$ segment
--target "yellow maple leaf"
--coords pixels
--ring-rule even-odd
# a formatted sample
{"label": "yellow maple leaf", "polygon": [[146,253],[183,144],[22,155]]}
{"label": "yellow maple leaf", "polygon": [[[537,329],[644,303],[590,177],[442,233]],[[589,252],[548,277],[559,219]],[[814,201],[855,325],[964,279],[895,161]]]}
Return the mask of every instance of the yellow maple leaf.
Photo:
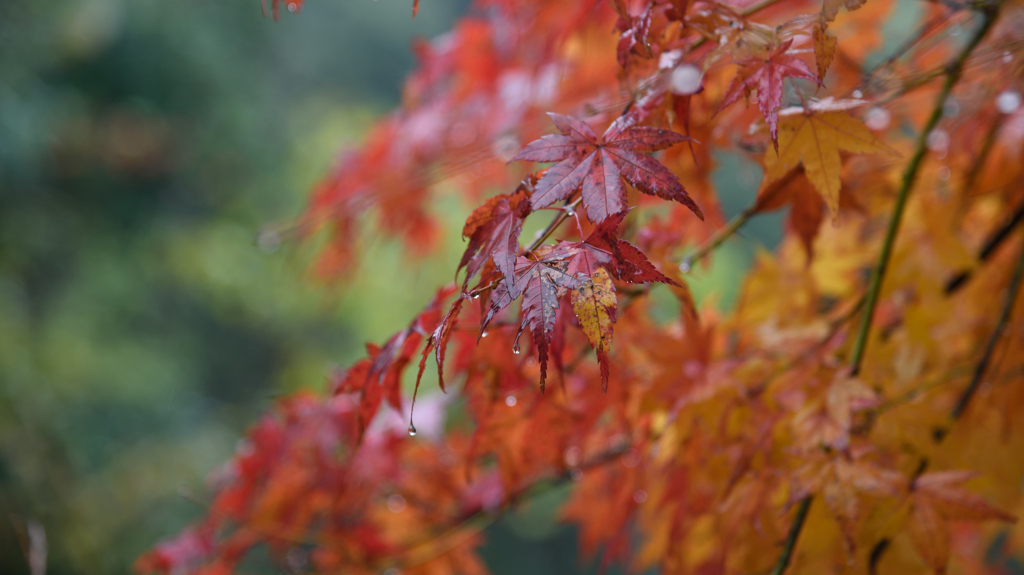
{"label": "yellow maple leaf", "polygon": [[842,102],[823,102],[807,109],[797,108],[780,111],[779,138],[779,154],[769,148],[765,154],[766,183],[782,177],[792,168],[803,162],[807,177],[826,203],[834,220],[838,217],[842,165],[840,155],[840,150],[856,153],[898,153],[883,143],[859,120],[842,111],[864,103],[860,101]]}
{"label": "yellow maple leaf", "polygon": [[603,268],[599,268],[590,276],[590,281],[572,292],[571,298],[574,311],[579,319],[584,333],[595,350],[600,364],[603,388],[607,391],[608,371],[608,355],[613,333],[613,325],[616,321],[617,303],[614,287],[608,274]]}

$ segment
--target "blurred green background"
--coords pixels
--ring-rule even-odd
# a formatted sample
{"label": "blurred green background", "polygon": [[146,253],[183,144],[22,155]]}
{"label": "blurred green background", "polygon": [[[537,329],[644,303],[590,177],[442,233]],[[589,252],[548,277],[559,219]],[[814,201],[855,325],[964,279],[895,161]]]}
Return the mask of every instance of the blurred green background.
{"label": "blurred green background", "polygon": [[[364,340],[379,341],[404,326],[432,294],[369,279],[346,288],[307,281],[307,253],[300,247],[255,242],[261,228],[298,215],[308,189],[343,145],[356,143],[369,120],[398,104],[402,79],[414,64],[408,45],[415,36],[432,37],[448,29],[467,2],[432,2],[412,21],[409,0],[336,0],[312,3],[299,15],[283,14],[280,23],[262,16],[258,0],[0,0],[0,574],[29,573],[14,533],[30,519],[43,525],[49,544],[49,573],[126,573],[136,555],[201,512],[177,493],[190,491],[203,500],[203,478],[230,455],[238,438],[278,394],[302,387],[322,389],[328,369],[360,356]],[[450,266],[422,262],[412,279],[431,286],[449,280]],[[374,245],[380,263],[393,269],[406,264],[392,246]]]}
{"label": "blurred green background", "polygon": [[[372,243],[375,274],[359,273],[345,288],[308,281],[308,248],[258,240],[260,230],[300,214],[308,187],[327,169],[339,148],[356,143],[371,119],[398,104],[402,79],[414,64],[408,46],[413,37],[433,37],[449,28],[469,0],[424,0],[417,20],[410,20],[410,0],[311,0],[300,15],[283,14],[278,24],[262,16],[258,0],[0,0],[0,574],[29,573],[15,533],[28,522],[39,522],[48,537],[48,574],[127,573],[136,555],[202,513],[181,494],[204,499],[203,478],[231,454],[237,439],[277,395],[303,387],[321,390],[329,369],[360,357],[364,341],[380,341],[404,326],[433,294],[410,286],[434,286],[448,281],[462,243],[457,231],[468,207],[449,202],[436,209],[451,225],[438,258],[409,263],[392,244]],[[553,525],[552,510],[567,493],[560,491],[490,529],[484,555],[496,573],[572,573],[578,569],[573,530]],[[698,296],[719,289],[718,303],[731,306],[752,245],[743,240],[720,251],[712,270],[691,273]],[[746,205],[761,174],[738,156],[721,156],[717,178],[729,215]],[[769,244],[778,241],[781,214],[762,219],[746,235]],[[402,267],[403,282],[391,281]]]}

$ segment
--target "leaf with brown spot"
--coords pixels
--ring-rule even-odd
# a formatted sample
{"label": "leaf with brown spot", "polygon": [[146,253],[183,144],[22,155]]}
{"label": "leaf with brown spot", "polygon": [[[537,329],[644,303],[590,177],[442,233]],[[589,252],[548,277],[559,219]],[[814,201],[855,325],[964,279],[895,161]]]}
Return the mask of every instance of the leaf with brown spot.
{"label": "leaf with brown spot", "polygon": [[608,353],[613,335],[613,325],[616,321],[617,303],[614,286],[606,270],[598,268],[590,271],[588,281],[572,291],[571,297],[573,309],[580,321],[584,333],[595,350],[600,367],[603,391],[607,392],[609,369]]}

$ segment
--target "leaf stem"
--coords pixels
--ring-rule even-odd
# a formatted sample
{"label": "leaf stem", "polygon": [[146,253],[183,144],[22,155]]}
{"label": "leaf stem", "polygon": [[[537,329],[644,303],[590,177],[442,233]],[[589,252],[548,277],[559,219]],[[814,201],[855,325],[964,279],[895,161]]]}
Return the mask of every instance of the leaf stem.
{"label": "leaf stem", "polygon": [[851,363],[851,375],[856,376],[861,368],[873,316],[880,295],[883,282],[891,257],[908,197],[927,150],[927,138],[941,118],[944,105],[953,87],[959,80],[965,61],[982,40],[997,19],[998,6],[983,7],[983,20],[980,27],[947,70],[946,80],[941,89],[931,114],[919,135],[915,151],[903,175],[902,182],[878,262],[873,272],[865,306],[855,342]]}
{"label": "leaf stem", "polygon": [[797,509],[796,515],[792,524],[782,551],[777,562],[771,572],[771,575],[782,575],[788,567],[797,541],[809,511],[813,498],[812,496],[806,496],[800,503]]}

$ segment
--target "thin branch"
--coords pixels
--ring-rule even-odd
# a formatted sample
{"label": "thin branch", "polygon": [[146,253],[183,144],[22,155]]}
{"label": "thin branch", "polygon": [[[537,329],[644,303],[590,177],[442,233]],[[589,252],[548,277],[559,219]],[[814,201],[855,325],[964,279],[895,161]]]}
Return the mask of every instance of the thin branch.
{"label": "thin branch", "polygon": [[927,140],[929,135],[936,126],[942,116],[944,105],[953,87],[959,79],[966,60],[992,27],[998,16],[998,6],[983,8],[983,20],[980,27],[952,64],[948,68],[946,80],[938,96],[931,114],[919,135],[915,151],[903,175],[902,182],[878,262],[873,273],[851,360],[851,374],[855,376],[859,373],[863,360],[874,311],[880,295],[883,281],[887,270],[909,194],[927,150]]}
{"label": "thin branch", "polygon": [[791,560],[791,557],[810,508],[813,498],[809,496],[802,499],[797,509],[796,515],[787,537],[785,544],[777,562],[771,572],[771,575],[782,575],[788,567]]}
{"label": "thin branch", "polygon": [[[1003,243],[1010,233],[1024,218],[1024,201],[1015,212],[997,229],[992,233],[982,246],[977,258],[980,263],[988,261],[997,248]],[[944,291],[948,295],[958,291],[971,278],[972,270],[968,269],[960,272],[947,281]]]}
{"label": "thin branch", "polygon": [[954,421],[960,418],[966,409],[970,401],[977,391],[990,363],[995,349],[1003,334],[1005,326],[1009,320],[1024,277],[1024,245],[1021,250],[1001,312],[994,329],[986,344],[982,357],[975,369],[970,383],[958,400],[951,412],[950,417]]}

